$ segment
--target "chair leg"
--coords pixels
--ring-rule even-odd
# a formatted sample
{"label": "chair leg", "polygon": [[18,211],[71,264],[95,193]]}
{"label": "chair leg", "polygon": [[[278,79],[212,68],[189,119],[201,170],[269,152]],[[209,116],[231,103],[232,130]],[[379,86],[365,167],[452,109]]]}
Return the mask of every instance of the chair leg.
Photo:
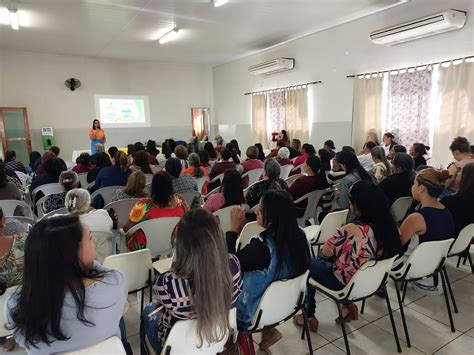
{"label": "chair leg", "polygon": [[402,322],[404,329],[407,345],[409,347],[411,347],[411,344],[407,327],[406,322],[403,306],[403,303],[401,298],[399,289],[396,287],[396,283],[395,281],[395,286],[397,297],[398,303],[399,303],[401,318],[402,318]]}
{"label": "chair leg", "polygon": [[468,260],[471,268],[471,272],[474,273],[474,268],[472,258],[470,254],[469,249],[466,251]]}
{"label": "chair leg", "polygon": [[456,268],[459,268],[462,256],[460,255],[459,254],[457,263]]}
{"label": "chair leg", "polygon": [[313,355],[313,351],[312,346],[310,334],[308,322],[306,310],[305,306],[303,305],[301,308],[304,320],[304,328],[302,336],[302,339],[304,339],[304,333],[306,333],[307,342],[308,344],[309,354],[312,355]]}
{"label": "chair leg", "polygon": [[336,302],[339,314],[339,319],[341,320],[340,324],[342,329],[346,351],[347,355],[350,355],[350,350],[347,335],[345,326],[345,322],[343,321],[342,308],[340,303],[338,302]]}
{"label": "chair leg", "polygon": [[408,283],[409,282],[405,281],[403,291],[402,300],[403,304],[405,302],[405,298],[407,290]]}
{"label": "chair leg", "polygon": [[386,286],[384,286],[383,289],[385,292],[385,297],[390,318],[393,332],[394,332],[394,335],[398,352],[401,353],[402,351],[400,344],[397,330],[395,322],[393,315],[391,306],[390,301],[388,296],[388,292]]}
{"label": "chair leg", "polygon": [[444,265],[441,271],[444,274],[446,282],[450,295],[453,304],[453,308],[455,313],[459,313],[458,310],[454,296],[449,278],[449,277],[446,269]]}
{"label": "chair leg", "polygon": [[365,305],[365,300],[366,302],[365,298],[362,302],[361,311],[360,309],[360,314],[363,314],[364,313]]}
{"label": "chair leg", "polygon": [[446,281],[443,272],[440,272],[441,277],[442,281],[443,291],[447,308],[450,322],[451,330],[453,332],[455,332],[454,324],[450,306],[449,302],[449,298],[447,292]]}
{"label": "chair leg", "polygon": [[144,298],[145,294],[144,293],[144,289],[142,289],[141,292],[141,311],[143,310],[144,306]]}
{"label": "chair leg", "polygon": [[314,247],[311,243],[310,249],[311,248],[312,257],[315,259],[316,259],[316,256],[314,251]]}

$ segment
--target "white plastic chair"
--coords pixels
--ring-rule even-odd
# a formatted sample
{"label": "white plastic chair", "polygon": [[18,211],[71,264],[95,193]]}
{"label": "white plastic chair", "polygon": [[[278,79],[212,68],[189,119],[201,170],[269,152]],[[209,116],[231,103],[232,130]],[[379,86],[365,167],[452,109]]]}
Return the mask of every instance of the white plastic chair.
{"label": "white plastic chair", "polygon": [[[311,278],[309,278],[308,283],[319,291],[335,301],[338,309],[340,319],[342,319],[342,302],[347,301],[354,302],[362,300],[363,302],[361,314],[363,314],[366,299],[376,294],[379,289],[385,289],[385,297],[398,352],[401,352],[397,331],[392,312],[391,304],[386,291],[386,284],[389,273],[397,256],[388,259],[377,261],[373,260],[365,262],[355,273],[348,284],[341,290],[333,290],[328,288]],[[343,334],[347,354],[350,354],[350,350],[345,327],[344,321],[340,322]]]}
{"label": "white plastic chair", "polygon": [[135,225],[126,232],[125,238],[137,231],[142,230],[147,239],[147,247],[150,251],[153,257],[161,256],[170,254],[172,250],[171,239],[172,232],[176,225],[180,219],[179,217],[165,217],[161,218],[157,218],[141,222]]}
{"label": "white plastic chair", "polygon": [[167,258],[161,258],[157,261],[153,262],[153,268],[160,274],[162,274],[170,270],[174,259],[174,257],[171,257]]}
{"label": "white plastic chair", "polygon": [[22,189],[23,191],[27,191],[28,185],[31,181],[31,177],[24,173],[20,171],[15,171],[15,173],[17,176],[22,185]]}
{"label": "white plastic chair", "polygon": [[191,208],[192,203],[196,197],[200,199],[201,195],[200,192],[196,191],[191,191],[187,192],[181,193],[181,195],[184,199],[188,207]]}
{"label": "white plastic chair", "polygon": [[112,209],[114,210],[117,216],[118,221],[117,225],[117,229],[123,228],[123,226],[127,223],[129,219],[129,215],[132,208],[136,203],[140,199],[136,198],[130,198],[128,199],[124,199],[112,202],[111,202],[104,207],[105,210]]}
{"label": "white plastic chair", "polygon": [[[408,282],[416,281],[426,277],[441,275],[441,281],[451,327],[451,331],[455,332],[454,325],[447,293],[445,276],[442,270],[450,247],[455,239],[452,238],[440,241],[424,242],[418,245],[413,251],[401,268],[397,270],[393,270],[389,273],[391,278],[395,281],[395,287],[405,334],[408,347],[411,347],[406,321],[403,308],[403,304]],[[397,282],[404,286],[403,295],[403,299],[397,286]]]}
{"label": "white plastic chair", "polygon": [[294,172],[301,171],[297,174],[303,174],[304,170],[304,168],[303,170],[304,163],[301,164],[297,166],[293,166],[295,167],[290,171],[292,172]]}
{"label": "white plastic chair", "polygon": [[236,242],[236,250],[238,251],[240,250],[248,244],[249,244],[252,237],[258,235],[263,231],[265,230],[264,228],[259,225],[255,220],[254,222],[250,222],[245,225],[242,230],[239,237]]}
{"label": "white plastic chair", "polygon": [[115,255],[115,236],[112,232],[98,231],[91,230],[92,235],[96,238],[96,259],[99,263],[103,264],[105,258],[111,255]]}
{"label": "white plastic chair", "polygon": [[213,194],[218,193],[220,189],[220,186],[217,187],[212,190],[210,192],[209,190],[207,194],[202,196],[202,199],[205,200],[210,196]]}
{"label": "white plastic chair", "polygon": [[46,219],[56,215],[60,215],[69,214],[69,211],[67,207],[63,207],[58,209],[57,209],[48,213],[44,214],[39,220]]}
{"label": "white plastic chair", "polygon": [[198,189],[197,191],[202,192],[202,189],[205,183],[209,181],[209,177],[207,176],[203,176],[200,178],[195,178],[195,179],[197,183]]}
{"label": "white plastic chair", "polygon": [[288,179],[290,172],[293,170],[294,166],[290,164],[286,164],[288,165],[281,166],[280,169],[280,174],[279,178],[284,180]]}
{"label": "white plastic chair", "polygon": [[6,220],[10,219],[14,219],[19,222],[25,225],[27,231],[29,231],[34,224],[35,224],[35,220],[33,218],[21,216],[6,216]]}
{"label": "white plastic chair", "polygon": [[94,200],[96,196],[101,195],[104,201],[104,206],[112,202],[112,199],[115,195],[117,190],[123,188],[123,186],[107,186],[109,187],[104,187],[99,189],[95,191],[91,194],[91,201],[95,201]]}
{"label": "white plastic chair", "polygon": [[10,216],[14,216],[15,209],[19,206],[21,209],[23,216],[29,217],[33,219],[34,219],[34,215],[32,210],[30,206],[26,203],[24,201],[18,200],[0,200],[0,206],[2,207],[3,211],[5,217]]}
{"label": "white plastic chair", "polygon": [[230,230],[230,211],[234,208],[242,208],[242,206],[240,205],[233,205],[221,209],[213,213],[213,214],[219,218],[220,226],[224,233],[225,233]]}
{"label": "white plastic chair", "polygon": [[322,196],[326,193],[330,191],[330,188],[322,190],[315,190],[301,197],[294,202],[295,206],[296,205],[301,202],[306,200],[307,204],[304,213],[302,217],[298,218],[298,224],[302,227],[304,227],[307,220],[311,218],[316,218],[316,213],[317,207]]}
{"label": "white plastic chair", "polygon": [[46,184],[39,186],[32,191],[32,196],[34,201],[35,198],[37,193],[41,191],[42,192],[44,196],[57,193],[64,192],[64,189],[62,185],[58,183],[49,183],[51,184]]}
{"label": "white plastic chair", "polygon": [[81,188],[87,188],[89,184],[87,181],[87,177],[88,173],[86,172],[77,174],[78,176],[79,181],[81,186]]}
{"label": "white plastic chair", "polygon": [[259,168],[261,169],[254,169],[250,170],[245,173],[241,175],[242,180],[246,177],[248,177],[249,180],[248,185],[249,186],[259,181],[263,171],[263,169]]}
{"label": "white plastic chair", "polygon": [[260,300],[259,304],[249,327],[249,332],[259,332],[266,328],[274,327],[290,319],[301,310],[305,319],[302,338],[306,332],[309,353],[313,354],[310,336],[306,318],[306,311],[304,305],[304,298],[309,270],[292,279],[274,281],[268,286]]}
{"label": "white plastic chair", "polygon": [[220,174],[216,176],[211,180],[210,180],[209,184],[212,184],[218,181],[219,181],[221,185],[222,184],[223,176],[224,178],[224,173]]}
{"label": "white plastic chair", "polygon": [[459,256],[458,257],[457,267],[459,267],[462,256],[466,256],[469,261],[472,273],[474,273],[474,269],[472,259],[470,255],[469,250],[471,243],[472,238],[474,238],[474,223],[466,226],[461,230],[458,236],[455,241],[451,247],[448,256],[449,257]]}
{"label": "white plastic chair", "polygon": [[154,174],[144,174],[146,179],[146,184],[151,183],[152,183],[153,178]]}
{"label": "white plastic chair", "polygon": [[305,175],[303,174],[298,174],[290,176],[285,180],[289,188],[298,178],[299,178]]}
{"label": "white plastic chair", "polygon": [[4,305],[8,298],[13,294],[17,287],[15,286],[7,289],[6,290],[4,294],[0,296],[0,308],[1,312],[0,313],[0,338],[5,337],[10,335],[14,332],[5,328],[5,325],[7,321],[4,316]]}
{"label": "white plastic chair", "polygon": [[63,354],[70,355],[88,355],[92,354],[97,355],[101,354],[116,355],[125,355],[126,353],[121,340],[117,336],[113,336],[99,343],[89,347],[76,351],[65,353]]}
{"label": "white plastic chair", "polygon": [[413,202],[413,198],[411,197],[402,197],[398,199],[392,204],[391,208],[391,212],[395,223],[400,223],[405,217],[409,209]]}
{"label": "white plastic chair", "polygon": [[152,288],[153,284],[152,279],[152,261],[151,254],[149,249],[144,249],[136,251],[121,254],[113,255],[106,257],[103,263],[104,266],[111,269],[117,270],[123,273],[127,282],[128,294],[136,293],[141,291],[141,310],[143,309],[144,297],[144,290],[149,287],[150,297],[150,303],[152,300]]}
{"label": "white plastic chair", "polygon": [[[202,346],[198,348],[200,341],[197,335],[197,320],[193,320],[179,321],[174,324],[170,331],[163,348],[162,354],[169,355],[212,355],[222,352],[229,336],[233,336],[233,342],[235,341],[237,333],[236,320],[236,309],[234,308],[229,311],[229,319],[231,330],[227,329],[220,329],[218,333],[223,335],[222,339],[218,342],[210,344],[205,342]],[[156,354],[151,347],[147,339],[147,347],[151,355]]]}

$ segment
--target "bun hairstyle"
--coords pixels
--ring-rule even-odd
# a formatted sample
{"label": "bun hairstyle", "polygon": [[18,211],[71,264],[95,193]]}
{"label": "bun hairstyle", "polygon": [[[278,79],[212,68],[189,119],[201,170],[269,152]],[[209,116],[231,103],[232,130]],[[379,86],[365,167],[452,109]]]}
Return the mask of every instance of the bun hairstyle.
{"label": "bun hairstyle", "polygon": [[429,195],[436,198],[439,196],[448,185],[449,180],[451,176],[448,170],[439,170],[432,168],[427,168],[420,171],[416,176],[417,183],[426,187]]}
{"label": "bun hairstyle", "polygon": [[452,152],[458,151],[461,153],[470,153],[470,144],[467,138],[458,136],[454,139],[449,148]]}
{"label": "bun hairstyle", "polygon": [[124,173],[129,167],[129,160],[126,154],[121,151],[117,151],[114,157],[115,159],[115,165],[119,165],[121,169],[121,172]]}
{"label": "bun hairstyle", "polygon": [[427,154],[427,150],[428,152],[430,149],[430,147],[421,143],[414,143],[413,146],[414,150],[417,155],[418,156],[422,156]]}

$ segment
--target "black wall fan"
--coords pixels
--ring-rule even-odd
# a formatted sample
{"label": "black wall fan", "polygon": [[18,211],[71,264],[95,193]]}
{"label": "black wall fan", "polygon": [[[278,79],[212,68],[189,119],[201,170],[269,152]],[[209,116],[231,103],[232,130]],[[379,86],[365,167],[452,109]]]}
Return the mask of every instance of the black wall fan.
{"label": "black wall fan", "polygon": [[66,87],[68,88],[72,91],[74,91],[81,86],[81,82],[79,79],[71,78],[69,80],[68,78],[65,82]]}

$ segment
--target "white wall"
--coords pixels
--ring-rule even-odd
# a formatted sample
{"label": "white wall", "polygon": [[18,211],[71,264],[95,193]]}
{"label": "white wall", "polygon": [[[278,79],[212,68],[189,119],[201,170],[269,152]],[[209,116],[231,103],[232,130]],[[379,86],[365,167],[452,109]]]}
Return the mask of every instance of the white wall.
{"label": "white wall", "polygon": [[[310,86],[310,101],[314,101],[314,107],[310,109],[311,133],[310,142],[321,148],[323,141],[330,138],[334,139],[337,148],[351,143],[351,134],[353,79],[347,79],[346,75],[382,70],[399,68],[466,56],[474,54],[474,0],[414,0],[395,8],[297,40],[281,46],[217,67],[213,68],[214,92],[214,105],[220,131],[228,141],[235,136],[240,139],[241,148],[253,143],[250,132],[251,128],[251,97],[242,95],[246,92],[285,86],[311,81],[322,80],[322,84]],[[422,39],[391,47],[376,45],[369,41],[368,35],[371,31],[451,8],[468,11],[467,23],[463,29]],[[292,57],[296,59],[296,67],[292,71],[264,77],[251,75],[247,71],[247,66],[278,57]]]}
{"label": "white wall", "polygon": [[[177,64],[146,61],[132,61],[11,51],[2,50],[0,54],[0,106],[17,107],[27,107],[32,138],[33,149],[43,151],[40,133],[41,127],[51,127],[55,129],[56,142],[63,150],[62,156],[66,159],[71,159],[72,150],[88,149],[90,145],[87,132],[95,115],[94,94],[139,95],[149,95],[151,119],[151,128],[122,129],[112,128],[106,130],[108,145],[123,146],[131,142],[147,140],[153,138],[160,142],[169,137],[188,139],[191,135],[191,107],[211,107],[211,123],[213,123],[213,97],[212,68],[199,65]],[[82,86],[73,94],[64,86],[64,81],[72,76],[81,80]]]}

